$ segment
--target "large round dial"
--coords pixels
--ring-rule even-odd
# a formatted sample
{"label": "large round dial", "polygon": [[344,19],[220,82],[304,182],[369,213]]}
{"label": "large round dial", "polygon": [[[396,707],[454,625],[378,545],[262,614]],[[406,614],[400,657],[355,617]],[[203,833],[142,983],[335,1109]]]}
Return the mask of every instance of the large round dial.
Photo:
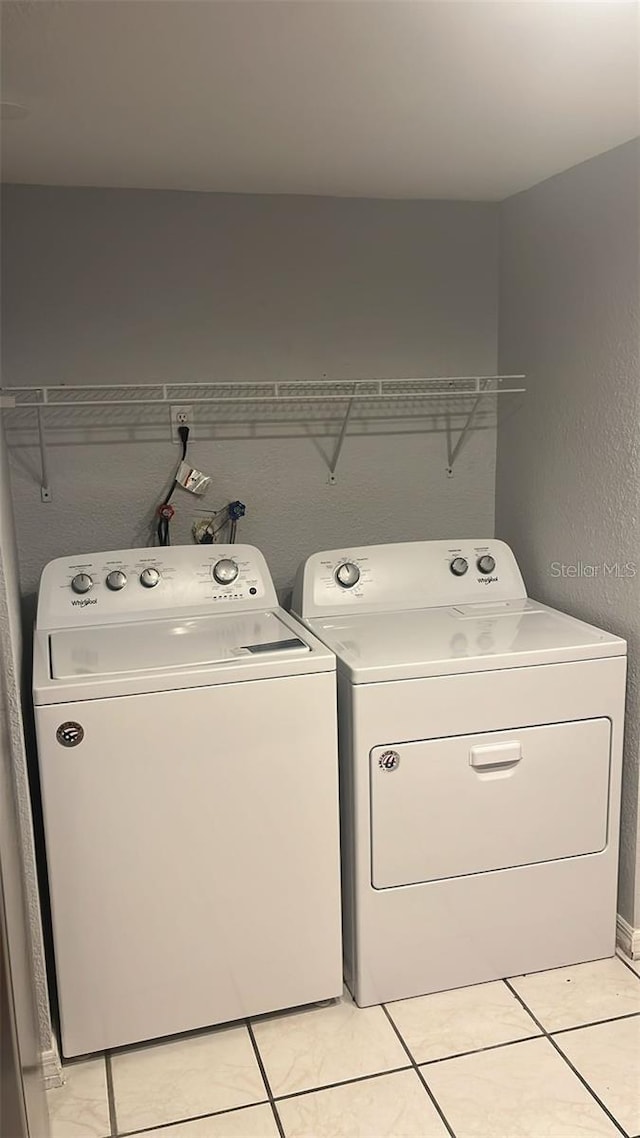
{"label": "large round dial", "polygon": [[489,574],[493,572],[496,563],[494,558],[491,555],[487,554],[480,557],[477,562],[477,567],[480,572],[484,574]]}
{"label": "large round dial", "polygon": [[237,578],[239,570],[237,564],[231,559],[224,558],[218,561],[213,568],[213,575],[216,581],[220,584],[231,584]]}
{"label": "large round dial", "polygon": [[82,572],[74,576],[71,582],[71,587],[74,592],[78,594],[83,594],[89,592],[93,586],[94,582],[89,574]]}
{"label": "large round dial", "polygon": [[118,591],[125,587],[127,580],[126,574],[121,570],[113,570],[107,575],[106,584],[109,589],[113,591]]}
{"label": "large round dial", "polygon": [[357,565],[351,562],[345,562],[338,566],[335,575],[338,584],[344,588],[352,588],[357,584],[360,578],[360,570]]}
{"label": "large round dial", "polygon": [[140,584],[146,588],[153,588],[159,583],[160,577],[159,571],[153,567],[146,567],[140,574]]}
{"label": "large round dial", "polygon": [[450,570],[452,574],[459,577],[464,575],[468,569],[468,561],[463,557],[455,557],[450,564]]}

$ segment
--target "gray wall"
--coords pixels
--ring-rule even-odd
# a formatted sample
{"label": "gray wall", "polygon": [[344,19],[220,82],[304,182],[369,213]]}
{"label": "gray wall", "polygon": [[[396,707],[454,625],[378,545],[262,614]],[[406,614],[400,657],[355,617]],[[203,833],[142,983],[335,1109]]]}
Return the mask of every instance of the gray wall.
{"label": "gray wall", "polygon": [[[640,875],[638,861],[638,772],[640,713],[640,375],[638,356],[640,332],[638,221],[640,144],[634,142],[591,160],[506,201],[501,210],[500,369],[520,368],[527,373],[527,401],[520,413],[501,413],[498,448],[496,510],[496,534],[513,545],[530,592],[539,598],[628,638],[630,663],[623,805],[619,912],[632,926],[640,927]],[[604,576],[604,564],[634,562],[638,572],[632,577]],[[554,576],[553,562],[577,566],[578,576]],[[589,576],[591,565],[600,567],[597,576]]]}
{"label": "gray wall", "polygon": [[[15,186],[4,189],[3,384],[18,384],[394,377],[494,373],[497,359],[497,204],[240,196]],[[495,424],[490,408],[461,453],[453,479],[446,478],[445,418],[403,420],[394,435],[370,424],[346,444],[337,486],[328,486],[326,458],[335,443],[336,423],[327,425],[330,408],[308,412],[312,425],[292,410],[246,427],[242,413],[220,409],[198,424],[190,459],[215,479],[206,501],[216,505],[239,496],[249,508],[238,537],[262,546],[280,587],[289,585],[299,561],[313,550],[353,543],[493,533]],[[176,455],[163,410],[105,418],[105,431],[64,431],[62,419],[51,432],[53,503],[42,505],[37,481],[38,457],[29,434],[12,432],[12,468],[23,590],[35,590],[42,565],[56,555],[142,544]],[[195,501],[180,493],[173,541],[188,541]]]}

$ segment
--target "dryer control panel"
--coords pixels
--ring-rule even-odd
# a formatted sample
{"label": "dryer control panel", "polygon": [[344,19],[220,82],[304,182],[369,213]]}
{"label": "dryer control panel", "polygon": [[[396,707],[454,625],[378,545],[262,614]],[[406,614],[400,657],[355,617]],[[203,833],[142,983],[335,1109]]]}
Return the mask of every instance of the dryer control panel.
{"label": "dryer control panel", "polygon": [[192,615],[221,610],[231,611],[272,608],[278,604],[273,582],[261,551],[247,545],[235,545],[183,546],[122,550],[57,559],[46,566],[41,577],[36,628],[47,629],[172,617],[177,614]]}
{"label": "dryer control panel", "polygon": [[373,612],[516,600],[526,598],[526,589],[513,553],[505,543],[492,539],[484,540],[470,539],[400,543],[342,549],[315,554],[306,561],[298,573],[292,604],[293,611],[306,619],[351,611]]}

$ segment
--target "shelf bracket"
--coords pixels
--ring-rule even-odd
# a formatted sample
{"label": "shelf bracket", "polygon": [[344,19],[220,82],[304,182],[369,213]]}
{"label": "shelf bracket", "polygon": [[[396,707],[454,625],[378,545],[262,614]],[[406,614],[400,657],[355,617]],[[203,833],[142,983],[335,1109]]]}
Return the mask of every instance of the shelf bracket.
{"label": "shelf bracket", "polygon": [[52,493],[50,488],[48,466],[48,456],[46,438],[42,411],[42,407],[37,407],[37,416],[38,434],[41,464],[41,499],[43,503],[48,503],[52,501]]}
{"label": "shelf bracket", "polygon": [[335,485],[337,481],[336,472],[338,464],[344,443],[351,414],[353,407],[354,401],[353,396],[348,402],[344,418],[342,423],[340,432],[329,468],[330,470],[328,481],[330,485]]}
{"label": "shelf bracket", "polygon": [[449,426],[447,430],[447,457],[448,463],[446,469],[447,477],[453,477],[453,470],[456,460],[462,449],[474,422],[475,417],[483,396],[486,392],[489,381],[488,379],[480,379],[478,385],[476,397],[470,410],[466,421],[454,445],[452,445],[452,440]]}

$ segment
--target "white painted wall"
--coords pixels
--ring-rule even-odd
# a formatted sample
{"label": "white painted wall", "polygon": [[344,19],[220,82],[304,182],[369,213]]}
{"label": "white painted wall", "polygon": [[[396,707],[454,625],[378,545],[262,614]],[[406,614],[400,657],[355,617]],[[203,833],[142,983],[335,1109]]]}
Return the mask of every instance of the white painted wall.
{"label": "white painted wall", "polygon": [[[382,201],[13,186],[4,190],[4,384],[344,378],[494,373],[497,354],[497,206],[490,203]],[[461,453],[453,480],[446,477],[444,418],[419,424],[405,420],[403,434],[370,433],[347,441],[336,487],[328,487],[326,457],[335,443],[335,423],[327,435],[326,406],[313,424],[284,422],[247,426],[216,411],[189,450],[192,461],[215,477],[208,501],[218,505],[237,496],[249,507],[240,537],[262,547],[280,588],[288,588],[300,560],[315,550],[354,543],[487,534],[493,532],[495,425],[490,411]],[[130,416],[137,429],[111,427],[102,434],[52,432],[51,471],[54,499],[50,506],[40,503],[37,450],[11,445],[23,591],[35,591],[42,566],[56,555],[146,543],[150,519],[176,458],[161,409]],[[172,540],[188,541],[194,501],[181,493]]]}
{"label": "white painted wall", "polygon": [[[595,158],[506,201],[501,208],[500,369],[519,368],[527,373],[528,396],[517,413],[507,407],[499,425],[495,533],[513,545],[531,594],[628,638],[629,678],[620,868],[619,912],[630,925],[640,928],[640,870],[638,832],[638,769],[640,726],[640,395],[639,200],[640,143],[634,142]],[[638,570],[634,577],[588,576],[585,566],[605,564],[633,562]],[[579,576],[553,576],[553,562],[583,566]]]}

